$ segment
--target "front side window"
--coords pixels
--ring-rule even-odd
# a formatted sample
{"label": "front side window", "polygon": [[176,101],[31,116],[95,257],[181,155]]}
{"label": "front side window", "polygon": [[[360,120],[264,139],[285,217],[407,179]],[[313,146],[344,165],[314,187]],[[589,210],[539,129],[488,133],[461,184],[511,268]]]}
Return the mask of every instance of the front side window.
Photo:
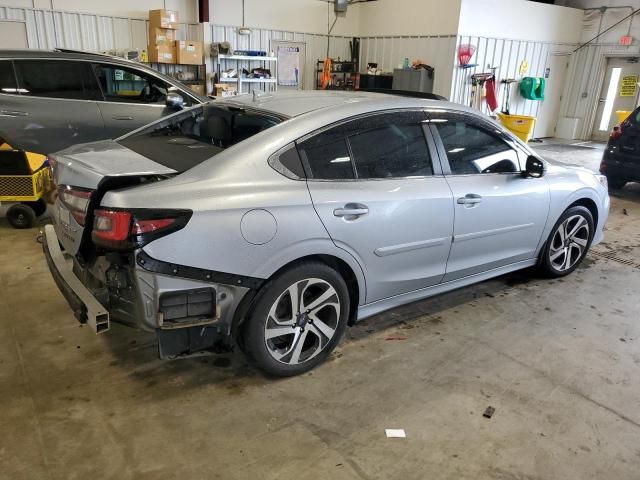
{"label": "front side window", "polygon": [[9,59],[4,61],[0,61],[0,93],[4,93],[13,94],[18,93],[18,91],[12,62]]}
{"label": "front side window", "polygon": [[20,93],[24,95],[54,98],[84,100],[96,100],[101,98],[98,86],[90,66],[87,62],[62,60],[14,60]]}
{"label": "front side window", "polygon": [[[177,88],[162,80],[146,72],[126,67],[103,64],[97,64],[95,68],[96,75],[100,83],[106,101],[115,102],[150,104],[164,104],[168,93],[172,91],[182,94]],[[186,104],[190,105],[190,97],[183,95]]]}
{"label": "front side window", "polygon": [[487,128],[468,116],[453,114],[440,114],[431,121],[436,127],[445,149],[451,170],[452,175],[486,174],[491,173],[515,173],[520,171],[517,153],[499,136],[499,132],[492,132]]}
{"label": "front side window", "polygon": [[421,112],[392,112],[360,117],[327,130],[304,141],[298,145],[304,165],[311,179],[335,180],[400,178],[418,176],[429,176],[433,174],[432,164],[422,125],[426,116]]}

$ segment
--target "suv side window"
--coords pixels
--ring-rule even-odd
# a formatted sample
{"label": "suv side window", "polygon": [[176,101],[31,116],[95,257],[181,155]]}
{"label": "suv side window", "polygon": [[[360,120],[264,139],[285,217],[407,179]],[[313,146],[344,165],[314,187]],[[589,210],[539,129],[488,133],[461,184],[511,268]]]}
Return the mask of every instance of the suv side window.
{"label": "suv side window", "polygon": [[63,60],[15,60],[14,62],[19,88],[19,92],[23,95],[64,99],[91,100],[101,99],[100,91],[89,63],[81,61]]}
{"label": "suv side window", "polygon": [[491,173],[516,173],[521,170],[516,151],[500,137],[500,132],[493,132],[469,116],[451,113],[437,114],[432,121],[436,128],[445,149],[451,170],[452,175],[486,174]]}
{"label": "suv side window", "polygon": [[[129,103],[156,104],[164,104],[168,93],[177,89],[166,82],[146,72],[127,67],[114,65],[102,64],[95,64],[95,71],[104,95],[105,101]],[[184,97],[185,104],[189,105],[191,103],[189,97]]]}
{"label": "suv side window", "polygon": [[18,93],[18,91],[13,65],[11,60],[7,60],[3,61],[0,61],[0,93],[14,94]]}
{"label": "suv side window", "polygon": [[331,128],[298,144],[304,166],[309,178],[326,180],[377,179],[434,175],[430,156],[422,125],[426,118],[421,111],[400,112],[382,113],[360,117]]}

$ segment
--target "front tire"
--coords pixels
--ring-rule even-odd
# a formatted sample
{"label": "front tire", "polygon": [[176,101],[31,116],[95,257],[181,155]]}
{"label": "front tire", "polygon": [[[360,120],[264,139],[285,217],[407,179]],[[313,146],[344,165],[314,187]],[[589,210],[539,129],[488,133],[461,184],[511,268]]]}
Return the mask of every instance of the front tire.
{"label": "front tire", "polygon": [[286,271],[269,281],[258,295],[253,309],[243,331],[245,347],[248,355],[259,368],[271,375],[284,377],[305,373],[324,361],[339,342],[346,327],[350,308],[348,288],[342,276],[332,268],[320,262],[305,262]]}
{"label": "front tire", "polygon": [[554,278],[562,277],[570,274],[579,266],[590,248],[594,232],[594,221],[591,212],[583,206],[575,206],[568,209],[563,213],[554,226],[542,252],[539,265],[543,273]]}

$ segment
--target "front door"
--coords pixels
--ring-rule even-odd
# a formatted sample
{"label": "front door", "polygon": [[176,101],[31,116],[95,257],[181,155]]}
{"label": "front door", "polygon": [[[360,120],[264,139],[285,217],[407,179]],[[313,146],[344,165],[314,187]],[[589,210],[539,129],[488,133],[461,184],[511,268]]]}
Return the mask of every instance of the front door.
{"label": "front door", "polygon": [[[165,104],[167,93],[176,89],[163,80],[146,72],[133,68],[110,64],[96,64],[94,68],[104,95],[104,101],[97,102],[105,122],[108,138],[116,138],[129,132],[175,112],[175,110],[167,108]],[[183,93],[184,102],[190,102],[190,97]]]}
{"label": "front door", "polygon": [[444,281],[450,281],[528,259],[534,258],[548,216],[550,197],[548,185],[545,179],[523,178],[520,172],[526,159],[523,151],[516,150],[495,127],[470,115],[454,113],[437,113],[433,112],[431,121],[437,134],[436,141],[451,173],[445,176],[452,191],[455,211],[454,234]]}
{"label": "front door", "polygon": [[620,120],[616,112],[633,111],[638,104],[638,82],[640,82],[640,63],[631,63],[628,58],[608,58],[607,69],[600,95],[595,122],[592,133],[592,140],[607,141],[613,127],[619,124]]}
{"label": "front door", "polygon": [[331,128],[300,142],[298,146],[309,179],[308,186],[315,209],[334,243],[353,255],[363,268],[366,280],[366,302],[368,303],[434,285],[442,280],[450,248],[453,224],[453,206],[450,189],[440,171],[438,161],[435,166],[432,161],[436,154],[433,145],[429,148],[424,128],[424,113],[420,111],[400,111],[362,117]]}

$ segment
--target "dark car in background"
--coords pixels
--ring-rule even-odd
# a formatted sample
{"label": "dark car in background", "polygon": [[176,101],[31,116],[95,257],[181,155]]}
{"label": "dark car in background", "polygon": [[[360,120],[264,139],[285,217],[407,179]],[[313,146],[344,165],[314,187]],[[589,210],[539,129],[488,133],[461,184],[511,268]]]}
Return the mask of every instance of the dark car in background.
{"label": "dark car in background", "polygon": [[46,154],[77,144],[118,137],[173,112],[166,104],[168,94],[186,106],[196,105],[207,100],[176,80],[139,63],[106,55],[60,50],[47,51],[29,50],[0,50],[0,137],[16,148]]}
{"label": "dark car in background", "polygon": [[624,187],[626,183],[634,181],[640,183],[640,106],[624,121],[620,125],[615,127],[609,139],[600,167],[601,174],[606,175],[610,188],[615,189],[620,189]]}

